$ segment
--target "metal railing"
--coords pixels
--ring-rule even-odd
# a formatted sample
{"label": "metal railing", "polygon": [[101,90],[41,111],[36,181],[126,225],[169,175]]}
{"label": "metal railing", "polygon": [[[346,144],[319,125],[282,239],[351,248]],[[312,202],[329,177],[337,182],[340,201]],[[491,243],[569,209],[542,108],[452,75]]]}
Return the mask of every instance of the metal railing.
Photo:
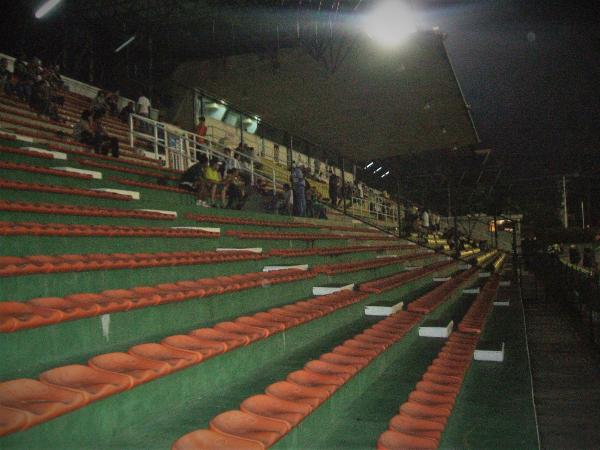
{"label": "metal railing", "polygon": [[349,213],[365,218],[387,223],[394,227],[396,227],[398,223],[398,211],[397,206],[387,202],[383,197],[358,197],[352,196],[350,206],[346,209],[350,209]]}

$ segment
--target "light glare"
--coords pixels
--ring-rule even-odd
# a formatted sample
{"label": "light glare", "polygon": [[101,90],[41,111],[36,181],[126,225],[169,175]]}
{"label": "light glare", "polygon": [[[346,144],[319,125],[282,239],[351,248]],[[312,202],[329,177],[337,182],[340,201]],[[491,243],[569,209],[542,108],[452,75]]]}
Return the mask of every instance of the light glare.
{"label": "light glare", "polygon": [[124,49],[126,47],[132,42],[136,39],[136,35],[133,35],[119,46],[115,51],[115,53],[117,53]]}
{"label": "light glare", "polygon": [[35,13],[35,18],[40,19],[43,17],[58,5],[62,0],[48,0],[40,6]]}
{"label": "light glare", "polygon": [[370,37],[385,47],[394,47],[399,45],[406,41],[416,30],[415,22],[412,11],[407,5],[400,1],[388,0],[376,6],[365,18],[365,31]]}

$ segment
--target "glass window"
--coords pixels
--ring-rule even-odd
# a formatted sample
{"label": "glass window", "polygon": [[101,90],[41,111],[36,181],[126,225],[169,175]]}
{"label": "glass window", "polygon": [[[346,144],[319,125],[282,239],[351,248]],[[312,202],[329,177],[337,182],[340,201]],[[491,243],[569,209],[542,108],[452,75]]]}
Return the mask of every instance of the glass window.
{"label": "glass window", "polygon": [[258,122],[257,118],[248,116],[243,116],[242,126],[244,131],[251,134],[255,134],[257,130],[258,126]]}
{"label": "glass window", "polygon": [[234,127],[238,128],[240,123],[241,118],[240,114],[232,110],[227,110],[223,119],[221,120],[227,124]]}
{"label": "glass window", "polygon": [[204,98],[204,113],[206,117],[210,117],[216,120],[222,121],[227,112],[227,107],[223,104],[219,102],[206,98]]}

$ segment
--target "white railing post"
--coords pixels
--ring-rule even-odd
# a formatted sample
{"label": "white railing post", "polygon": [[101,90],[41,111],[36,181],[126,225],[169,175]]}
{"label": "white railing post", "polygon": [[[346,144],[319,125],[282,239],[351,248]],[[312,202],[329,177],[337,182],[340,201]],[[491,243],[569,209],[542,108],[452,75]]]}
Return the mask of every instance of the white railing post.
{"label": "white railing post", "polygon": [[129,124],[130,134],[130,146],[133,150],[134,148],[134,122],[133,115],[131,114],[129,114],[128,120]]}
{"label": "white railing post", "polygon": [[276,176],[275,167],[273,167],[272,170],[273,182],[272,180],[273,188],[273,192],[275,196],[276,194]]}
{"label": "white railing post", "polygon": [[250,160],[251,178],[251,184],[254,185],[254,160],[252,159]]}
{"label": "white railing post", "polygon": [[[159,160],[158,145],[158,128],[157,123],[153,123],[155,124],[152,124],[153,128],[154,142],[154,146],[155,159]],[[166,159],[166,155],[165,153],[165,157]]]}

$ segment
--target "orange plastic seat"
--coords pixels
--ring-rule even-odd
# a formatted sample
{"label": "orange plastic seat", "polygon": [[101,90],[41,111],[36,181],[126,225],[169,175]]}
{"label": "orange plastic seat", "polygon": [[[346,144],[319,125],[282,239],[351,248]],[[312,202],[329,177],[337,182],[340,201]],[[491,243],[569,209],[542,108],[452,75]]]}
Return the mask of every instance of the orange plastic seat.
{"label": "orange plastic seat", "polygon": [[363,348],[359,348],[351,345],[340,345],[342,346],[337,346],[333,349],[333,353],[344,355],[360,357],[368,359],[369,361],[373,359],[378,354],[377,351]]}
{"label": "orange plastic seat", "polygon": [[451,409],[454,404],[455,398],[453,395],[445,394],[437,394],[423,391],[419,390],[415,390],[409,394],[408,400],[430,406],[442,406],[447,407]]}
{"label": "orange plastic seat", "polygon": [[82,393],[87,402],[95,401],[128,389],[132,387],[131,377],[120,374],[107,372],[94,369],[88,366],[78,365],[68,365],[46,371],[40,374],[40,380],[45,383],[53,386],[63,388]]}
{"label": "orange plastic seat", "polygon": [[459,378],[462,382],[467,368],[456,368],[448,366],[433,364],[428,367],[428,372],[432,374],[438,374],[444,376],[450,376]]}
{"label": "orange plastic seat", "polygon": [[156,343],[148,343],[144,344],[140,344],[132,347],[127,352],[133,355],[152,360],[164,362],[170,366],[172,371],[174,371],[182,369],[198,363],[201,359],[197,353],[171,347]]}
{"label": "orange plastic seat", "polygon": [[273,320],[284,324],[286,328],[289,328],[297,325],[301,323],[301,320],[295,317],[288,316],[280,314],[273,312],[261,312],[257,313],[252,316],[260,320]]}
{"label": "orange plastic seat", "polygon": [[200,328],[190,332],[189,335],[199,339],[219,343],[225,346],[225,351],[249,344],[250,342],[250,337],[246,335],[236,334],[223,331],[212,328]]}
{"label": "orange plastic seat", "polygon": [[304,367],[305,369],[310,371],[327,375],[334,375],[342,377],[346,380],[356,373],[360,366],[338,364],[330,362],[319,360],[313,360],[306,363]]}
{"label": "orange plastic seat", "polygon": [[61,311],[48,308],[41,307],[22,302],[12,302],[6,301],[0,303],[0,332],[10,332],[30,328],[53,324],[60,322],[64,317]]}
{"label": "orange plastic seat", "polygon": [[290,430],[288,423],[250,414],[236,410],[222,413],[214,417],[210,422],[210,429],[223,434],[236,437],[257,443],[266,449],[271,446]]}
{"label": "orange plastic seat", "polygon": [[336,364],[348,365],[352,365],[357,368],[363,368],[369,363],[369,359],[364,357],[347,355],[332,352],[321,355],[320,360],[330,362]]}
{"label": "orange plastic seat", "polygon": [[321,404],[330,394],[326,389],[315,387],[302,386],[288,381],[281,381],[269,385],[266,389],[266,394],[285,400],[307,404],[314,408]]}
{"label": "orange plastic seat", "polygon": [[263,338],[268,337],[270,333],[268,329],[266,328],[259,327],[246,324],[228,321],[229,322],[221,322],[214,325],[214,329],[225,332],[233,334],[237,334],[241,336],[246,336],[250,338],[250,342]]}
{"label": "orange plastic seat", "polygon": [[415,418],[429,420],[445,425],[447,420],[451,413],[451,408],[440,406],[428,406],[416,402],[408,401],[400,406],[400,414]]}
{"label": "orange plastic seat", "polygon": [[28,420],[27,414],[23,411],[11,408],[0,406],[0,437],[23,429],[27,426]]}
{"label": "orange plastic seat", "polygon": [[362,333],[352,338],[357,341],[371,345],[376,346],[383,349],[387,348],[394,340],[387,338],[382,338],[375,336]]}
{"label": "orange plastic seat", "polygon": [[161,343],[165,346],[177,349],[185,350],[196,354],[199,360],[203,360],[224,352],[227,351],[226,345],[221,342],[211,341],[201,339],[188,335],[173,335],[175,336],[170,336],[162,340]]}
{"label": "orange plastic seat", "polygon": [[404,450],[409,449],[413,450],[430,449],[438,449],[438,441],[427,437],[421,437],[396,431],[388,430],[381,434],[377,442],[376,448],[379,450]]}
{"label": "orange plastic seat", "polygon": [[88,364],[92,367],[101,370],[122,374],[131,378],[132,386],[140,384],[165,375],[171,372],[171,368],[169,364],[159,361],[146,359],[126,353],[120,352],[116,352],[99,355],[89,360]]}
{"label": "orange plastic seat", "polygon": [[417,434],[423,437],[427,437],[435,439],[439,439],[444,429],[444,425],[438,422],[401,415],[396,415],[389,422],[390,430],[413,434]]}
{"label": "orange plastic seat", "polygon": [[178,439],[172,446],[170,450],[259,450],[263,450],[265,446],[256,442],[238,438],[213,431],[202,429],[187,434]]}
{"label": "orange plastic seat", "polygon": [[462,378],[454,376],[434,373],[427,371],[423,376],[423,381],[429,381],[434,383],[448,385],[452,385],[460,387],[462,382]]}
{"label": "orange plastic seat", "polygon": [[385,345],[377,343],[369,342],[365,342],[364,340],[350,339],[343,343],[343,345],[354,348],[356,348],[370,351],[375,352],[375,356],[378,354],[385,349]]}
{"label": "orange plastic seat", "polygon": [[320,388],[326,390],[330,395],[345,383],[345,378],[335,375],[327,375],[305,370],[297,370],[288,374],[286,380],[302,386]]}
{"label": "orange plastic seat", "polygon": [[312,407],[308,404],[281,399],[270,395],[261,394],[250,397],[243,401],[240,407],[241,411],[275,420],[279,420],[285,422],[290,428],[296,425],[305,417],[311,413]]}
{"label": "orange plastic seat", "polygon": [[254,316],[243,316],[236,319],[235,322],[249,325],[254,326],[261,328],[266,328],[270,334],[282,331],[286,329],[285,323],[276,321],[275,319],[269,320],[265,318],[261,319],[257,318]]}
{"label": "orange plastic seat", "polygon": [[99,308],[95,305],[87,305],[68,300],[64,298],[54,297],[45,297],[43,298],[36,298],[30,300],[26,303],[36,306],[58,310],[63,314],[63,320],[73,320],[93,316],[98,314]]}
{"label": "orange plastic seat", "polygon": [[[5,418],[1,420],[7,431],[18,425],[21,429],[28,428],[39,423],[47,421],[85,405],[86,401],[84,394],[48,385],[32,379],[16,379],[0,383],[0,406],[4,407],[2,414]],[[25,423],[21,422],[25,414]]]}
{"label": "orange plastic seat", "polygon": [[460,385],[452,384],[441,384],[429,381],[424,380],[418,382],[416,386],[416,390],[427,392],[435,394],[448,395],[456,396],[460,389]]}

